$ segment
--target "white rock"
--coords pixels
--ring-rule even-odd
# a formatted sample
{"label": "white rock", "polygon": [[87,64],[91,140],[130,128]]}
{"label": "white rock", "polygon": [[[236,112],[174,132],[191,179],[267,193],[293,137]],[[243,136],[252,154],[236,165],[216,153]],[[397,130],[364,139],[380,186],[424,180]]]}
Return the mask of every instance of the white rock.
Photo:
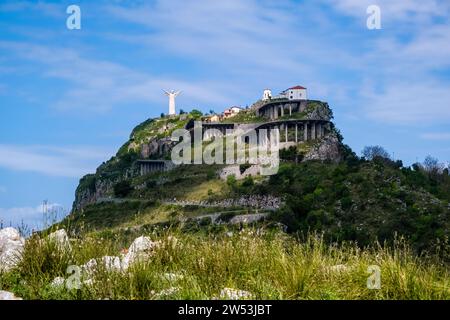
{"label": "white rock", "polygon": [[59,249],[65,251],[71,251],[71,246],[69,238],[65,230],[63,228],[52,233],[48,236],[48,240],[52,242],[56,243]]}
{"label": "white rock", "polygon": [[52,282],[50,285],[54,288],[58,288],[64,286],[65,282],[65,279],[62,277],[56,277]]}
{"label": "white rock", "polygon": [[84,281],[83,280],[83,284],[87,286],[91,286],[94,285],[94,281],[92,279],[88,279]]}
{"label": "white rock", "polygon": [[22,253],[25,243],[25,239],[21,237],[19,232],[15,229],[11,227],[0,230],[0,271],[8,271],[15,267],[20,262]]}
{"label": "white rock", "polygon": [[173,295],[179,292],[181,290],[177,287],[171,287],[167,289],[164,289],[155,295],[158,297],[164,297]]}
{"label": "white rock", "polygon": [[127,254],[123,257],[122,262],[122,269],[127,270],[132,264],[140,261],[144,261],[149,258],[153,254],[155,249],[159,244],[159,242],[154,242],[148,237],[141,236],[141,237],[135,239],[129,248]]}
{"label": "white rock", "polygon": [[81,266],[81,268],[83,271],[84,272],[88,274],[88,275],[92,275],[97,269],[97,260],[93,258],[94,259],[90,259],[88,262]]}
{"label": "white rock", "polygon": [[174,282],[180,280],[181,280],[185,277],[181,274],[173,273],[164,273],[161,277],[165,280],[169,282]]}
{"label": "white rock", "polygon": [[[100,265],[105,271],[110,272],[118,272],[122,271],[122,264],[120,258],[115,256],[106,256],[102,257],[100,261],[101,261]],[[82,270],[89,275],[91,275],[96,272],[99,268],[99,265],[98,260],[94,258],[90,260],[85,264],[81,266]]]}
{"label": "white rock", "polygon": [[8,239],[6,240],[17,241],[21,239],[21,237],[19,231],[11,227],[9,227],[0,230],[0,241]]}
{"label": "white rock", "polygon": [[158,243],[152,241],[149,237],[142,236],[140,237],[135,239],[131,245],[130,246],[127,254],[131,253],[135,254],[144,252],[148,252],[149,253],[154,250]]}
{"label": "white rock", "polygon": [[133,241],[126,254],[122,258],[115,256],[105,256],[100,259],[93,258],[80,267],[83,271],[88,277],[93,275],[99,268],[99,264],[104,267],[106,271],[111,272],[125,272],[132,264],[149,258],[153,254],[154,250],[160,243],[151,241],[149,237],[141,236]]}
{"label": "white rock", "polygon": [[250,292],[231,288],[224,288],[220,293],[220,299],[233,300],[248,299],[252,299],[253,295]]}
{"label": "white rock", "polygon": [[105,256],[102,258],[102,262],[108,272],[109,271],[120,272],[122,268],[121,267],[121,261],[119,257],[115,256]]}
{"label": "white rock", "polygon": [[1,291],[0,289],[0,300],[23,300],[22,298],[16,297],[13,293],[5,291]]}

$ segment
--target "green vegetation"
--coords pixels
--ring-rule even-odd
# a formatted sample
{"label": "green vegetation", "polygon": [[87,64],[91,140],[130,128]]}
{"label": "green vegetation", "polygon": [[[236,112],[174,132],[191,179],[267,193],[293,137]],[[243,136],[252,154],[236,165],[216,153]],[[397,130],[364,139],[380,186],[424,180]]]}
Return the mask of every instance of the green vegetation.
{"label": "green vegetation", "polygon": [[[303,161],[305,156],[318,141],[308,141],[280,152],[281,163],[278,173],[269,177],[257,175],[238,180],[234,174],[222,180],[219,174],[224,165],[181,165],[168,172],[155,172],[141,177],[135,163],[141,156],[142,144],[168,137],[175,130],[203,117],[200,111],[194,110],[188,114],[147,120],[135,128],[116,156],[101,165],[96,172],[82,178],[76,192],[76,204],[73,213],[52,228],[65,228],[76,238],[72,240],[72,251],[62,251],[36,234],[27,241],[22,263],[11,272],[0,274],[0,289],[12,291],[19,296],[30,299],[211,299],[218,296],[223,287],[249,291],[257,299],[450,299],[449,264],[450,178],[448,170],[431,156],[422,164],[404,167],[402,162],[390,159],[388,152],[379,146],[366,147],[361,159],[346,145],[340,132],[332,124],[332,132],[337,138],[343,161],[339,162]],[[51,286],[51,281],[58,276],[67,277],[66,268],[70,265],[81,265],[93,258],[100,259],[105,255],[118,256],[136,237],[146,235],[160,243],[150,260],[134,265],[127,273],[98,270],[92,276],[92,283],[77,290]],[[275,210],[224,204],[220,201],[231,201],[253,196],[268,197],[281,200],[281,207]],[[333,115],[327,103],[309,100],[306,110],[292,117],[332,119]],[[227,224],[237,215],[270,212],[268,217],[249,226]],[[372,264],[381,268],[381,290],[367,289],[367,270]],[[253,109],[247,109],[226,121],[244,123],[265,121],[254,113]],[[164,279],[166,273],[181,275],[178,280]],[[249,168],[250,164],[240,164],[239,170],[241,174]],[[224,224],[213,223],[213,215]],[[168,155],[155,155],[161,159]]]}
{"label": "green vegetation", "polygon": [[115,186],[114,184],[114,194],[116,197],[123,198],[129,195],[133,190],[133,189],[129,181],[127,180],[126,180],[118,182]]}
{"label": "green vegetation", "polygon": [[237,123],[241,124],[250,123],[261,123],[266,121],[268,120],[263,117],[261,117],[257,116],[255,110],[251,109],[243,109],[237,114],[232,117],[223,120],[222,123]]}
{"label": "green vegetation", "polygon": [[310,230],[322,231],[328,241],[353,240],[364,246],[378,240],[392,242],[396,234],[404,235],[409,239],[418,253],[427,251],[437,253],[446,259],[450,257],[448,238],[449,234],[449,190],[450,176],[440,176],[441,183],[433,179],[423,171],[417,171],[410,168],[399,169],[396,162],[377,161],[371,162],[351,158],[339,164],[311,162],[297,164],[287,163],[281,166],[278,174],[270,177],[269,185],[276,190],[275,194],[285,197],[287,205],[273,215],[273,219],[286,224],[291,232],[306,232]]}
{"label": "green vegetation", "polygon": [[[450,180],[448,169],[444,170],[435,159],[429,157],[424,164],[416,164],[409,168],[404,167],[402,162],[389,159],[389,153],[379,146],[365,148],[363,159],[357,157],[349,147],[342,144],[343,136],[332,124],[332,133],[337,136],[344,161],[337,163],[318,162],[314,161],[303,162],[304,157],[318,141],[311,141],[279,152],[282,160],[278,174],[269,177],[259,176],[238,180],[233,175],[224,180],[218,177],[223,165],[182,165],[171,171],[140,176],[133,164],[139,157],[139,144],[150,139],[167,137],[173,129],[185,126],[188,122],[203,116],[200,111],[195,110],[188,114],[148,120],[136,127],[131,134],[130,139],[112,159],[99,167],[95,175],[87,175],[80,182],[77,192],[77,204],[83,197],[88,198],[100,190],[104,190],[102,197],[112,197],[109,202],[99,202],[78,207],[63,223],[69,222],[79,229],[83,226],[92,231],[107,230],[119,231],[124,228],[177,223],[181,217],[192,217],[230,210],[226,208],[176,206],[177,201],[200,201],[209,202],[238,199],[255,195],[276,197],[282,201],[282,207],[271,214],[270,219],[274,222],[282,222],[291,234],[304,235],[311,231],[322,232],[327,243],[340,243],[353,240],[361,246],[366,246],[378,241],[392,245],[397,235],[404,236],[417,255],[435,254],[445,261],[449,261],[449,246]],[[324,116],[332,119],[332,112],[327,103],[318,101],[308,101],[307,109],[299,116],[306,117]],[[246,109],[229,120],[235,122],[255,122],[253,109]],[[247,163],[239,167],[241,174],[250,167]],[[244,214],[245,208],[236,208]]]}
{"label": "green vegetation", "polygon": [[[0,289],[10,291],[26,299],[210,299],[219,297],[221,289],[232,288],[248,291],[256,299],[450,299],[449,269],[438,261],[417,258],[406,244],[400,240],[390,247],[375,244],[362,250],[356,244],[328,245],[320,236],[310,235],[301,241],[274,229],[263,232],[254,229],[234,230],[205,233],[189,233],[172,230],[155,229],[148,235],[159,244],[150,259],[134,264],[127,272],[108,271],[105,267],[98,268],[88,276],[83,277],[81,288],[68,290],[65,286],[52,286],[51,282],[56,277],[70,278],[66,272],[68,265],[81,265],[93,258],[101,260],[104,255],[116,256],[132,242],[129,237],[106,232],[88,235],[72,240],[72,251],[62,251],[56,246],[35,236],[27,242],[22,263],[12,271],[0,275]],[[381,289],[367,289],[368,267],[374,265],[380,268]],[[90,283],[82,284],[89,279]]]}
{"label": "green vegetation", "polygon": [[[401,163],[384,158],[378,158],[372,161],[361,160],[349,151],[346,160],[340,163],[301,162],[305,144],[299,148],[292,148],[281,152],[282,161],[278,174],[269,177],[255,177],[238,180],[232,175],[225,181],[218,178],[217,173],[223,166],[193,165],[180,166],[168,172],[139,176],[115,186],[116,197],[126,197],[122,202],[106,204],[100,203],[88,206],[82,212],[74,212],[72,216],[77,218],[72,222],[78,224],[85,221],[89,227],[97,230],[103,228],[117,228],[135,223],[138,215],[142,224],[169,222],[176,216],[181,216],[185,213],[184,209],[176,208],[178,215],[163,205],[161,201],[173,199],[192,201],[214,201],[254,195],[270,195],[283,199],[284,206],[271,215],[271,219],[285,224],[291,233],[306,233],[310,230],[323,232],[326,240],[330,242],[353,240],[362,245],[367,245],[377,241],[392,243],[396,234],[405,236],[418,254],[436,253],[445,259],[449,259],[449,225],[450,177],[443,171],[439,173],[418,165],[413,168],[403,168]],[[204,209],[198,208],[188,215],[200,215],[205,213]],[[84,186],[92,185],[92,176],[87,176],[83,182]],[[241,173],[247,169],[249,165],[241,165]],[[123,193],[116,187],[121,186],[127,192]],[[150,202],[151,208],[141,207]],[[216,207],[219,212],[225,209]]]}
{"label": "green vegetation", "polygon": [[316,120],[320,119],[330,121],[333,119],[333,113],[330,107],[329,107],[328,103],[316,100],[308,100],[307,105],[304,111],[292,113],[291,115],[287,114],[279,118],[280,120],[291,119],[305,120],[310,119],[314,119]]}

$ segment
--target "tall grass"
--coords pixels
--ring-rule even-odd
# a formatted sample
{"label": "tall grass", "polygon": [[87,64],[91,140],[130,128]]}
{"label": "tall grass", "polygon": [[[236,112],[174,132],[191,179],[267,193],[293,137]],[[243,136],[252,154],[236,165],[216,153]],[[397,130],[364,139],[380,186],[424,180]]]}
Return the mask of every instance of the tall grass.
{"label": "tall grass", "polygon": [[[390,247],[375,244],[371,247],[362,249],[354,244],[328,245],[320,236],[311,234],[303,242],[281,232],[262,232],[258,230],[247,230],[205,235],[180,232],[173,230],[149,234],[152,239],[162,242],[150,260],[134,265],[127,273],[109,272],[102,267],[92,275],[92,285],[84,285],[79,289],[68,290],[63,286],[54,288],[49,284],[57,276],[67,277],[66,268],[71,264],[82,265],[92,258],[100,258],[105,255],[117,255],[126,244],[123,239],[89,237],[72,242],[72,252],[63,251],[51,244],[34,237],[27,242],[23,260],[17,268],[9,273],[0,275],[0,289],[9,290],[26,299],[215,299],[224,287],[250,291],[255,299],[450,299],[449,267],[438,261],[417,257],[404,241],[397,241],[395,245]],[[368,269],[369,265],[378,265],[381,271],[381,289],[367,289]]]}

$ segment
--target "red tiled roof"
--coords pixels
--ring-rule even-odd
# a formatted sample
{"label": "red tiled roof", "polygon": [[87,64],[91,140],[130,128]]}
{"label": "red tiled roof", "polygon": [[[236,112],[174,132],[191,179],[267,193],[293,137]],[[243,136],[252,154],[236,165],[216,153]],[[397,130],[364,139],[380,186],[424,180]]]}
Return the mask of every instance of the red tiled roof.
{"label": "red tiled roof", "polygon": [[305,87],[301,86],[297,85],[299,86],[295,86],[287,89],[287,90],[300,89],[307,89]]}

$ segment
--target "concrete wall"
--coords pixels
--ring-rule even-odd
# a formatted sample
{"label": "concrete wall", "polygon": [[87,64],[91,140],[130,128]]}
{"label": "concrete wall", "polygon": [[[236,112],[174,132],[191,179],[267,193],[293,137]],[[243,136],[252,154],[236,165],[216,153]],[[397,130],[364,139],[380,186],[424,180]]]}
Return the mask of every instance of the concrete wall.
{"label": "concrete wall", "polygon": [[150,173],[159,172],[163,172],[168,171],[174,168],[175,166],[172,161],[168,160],[140,160],[142,161],[138,161],[139,165],[140,173],[141,175],[145,175]]}

